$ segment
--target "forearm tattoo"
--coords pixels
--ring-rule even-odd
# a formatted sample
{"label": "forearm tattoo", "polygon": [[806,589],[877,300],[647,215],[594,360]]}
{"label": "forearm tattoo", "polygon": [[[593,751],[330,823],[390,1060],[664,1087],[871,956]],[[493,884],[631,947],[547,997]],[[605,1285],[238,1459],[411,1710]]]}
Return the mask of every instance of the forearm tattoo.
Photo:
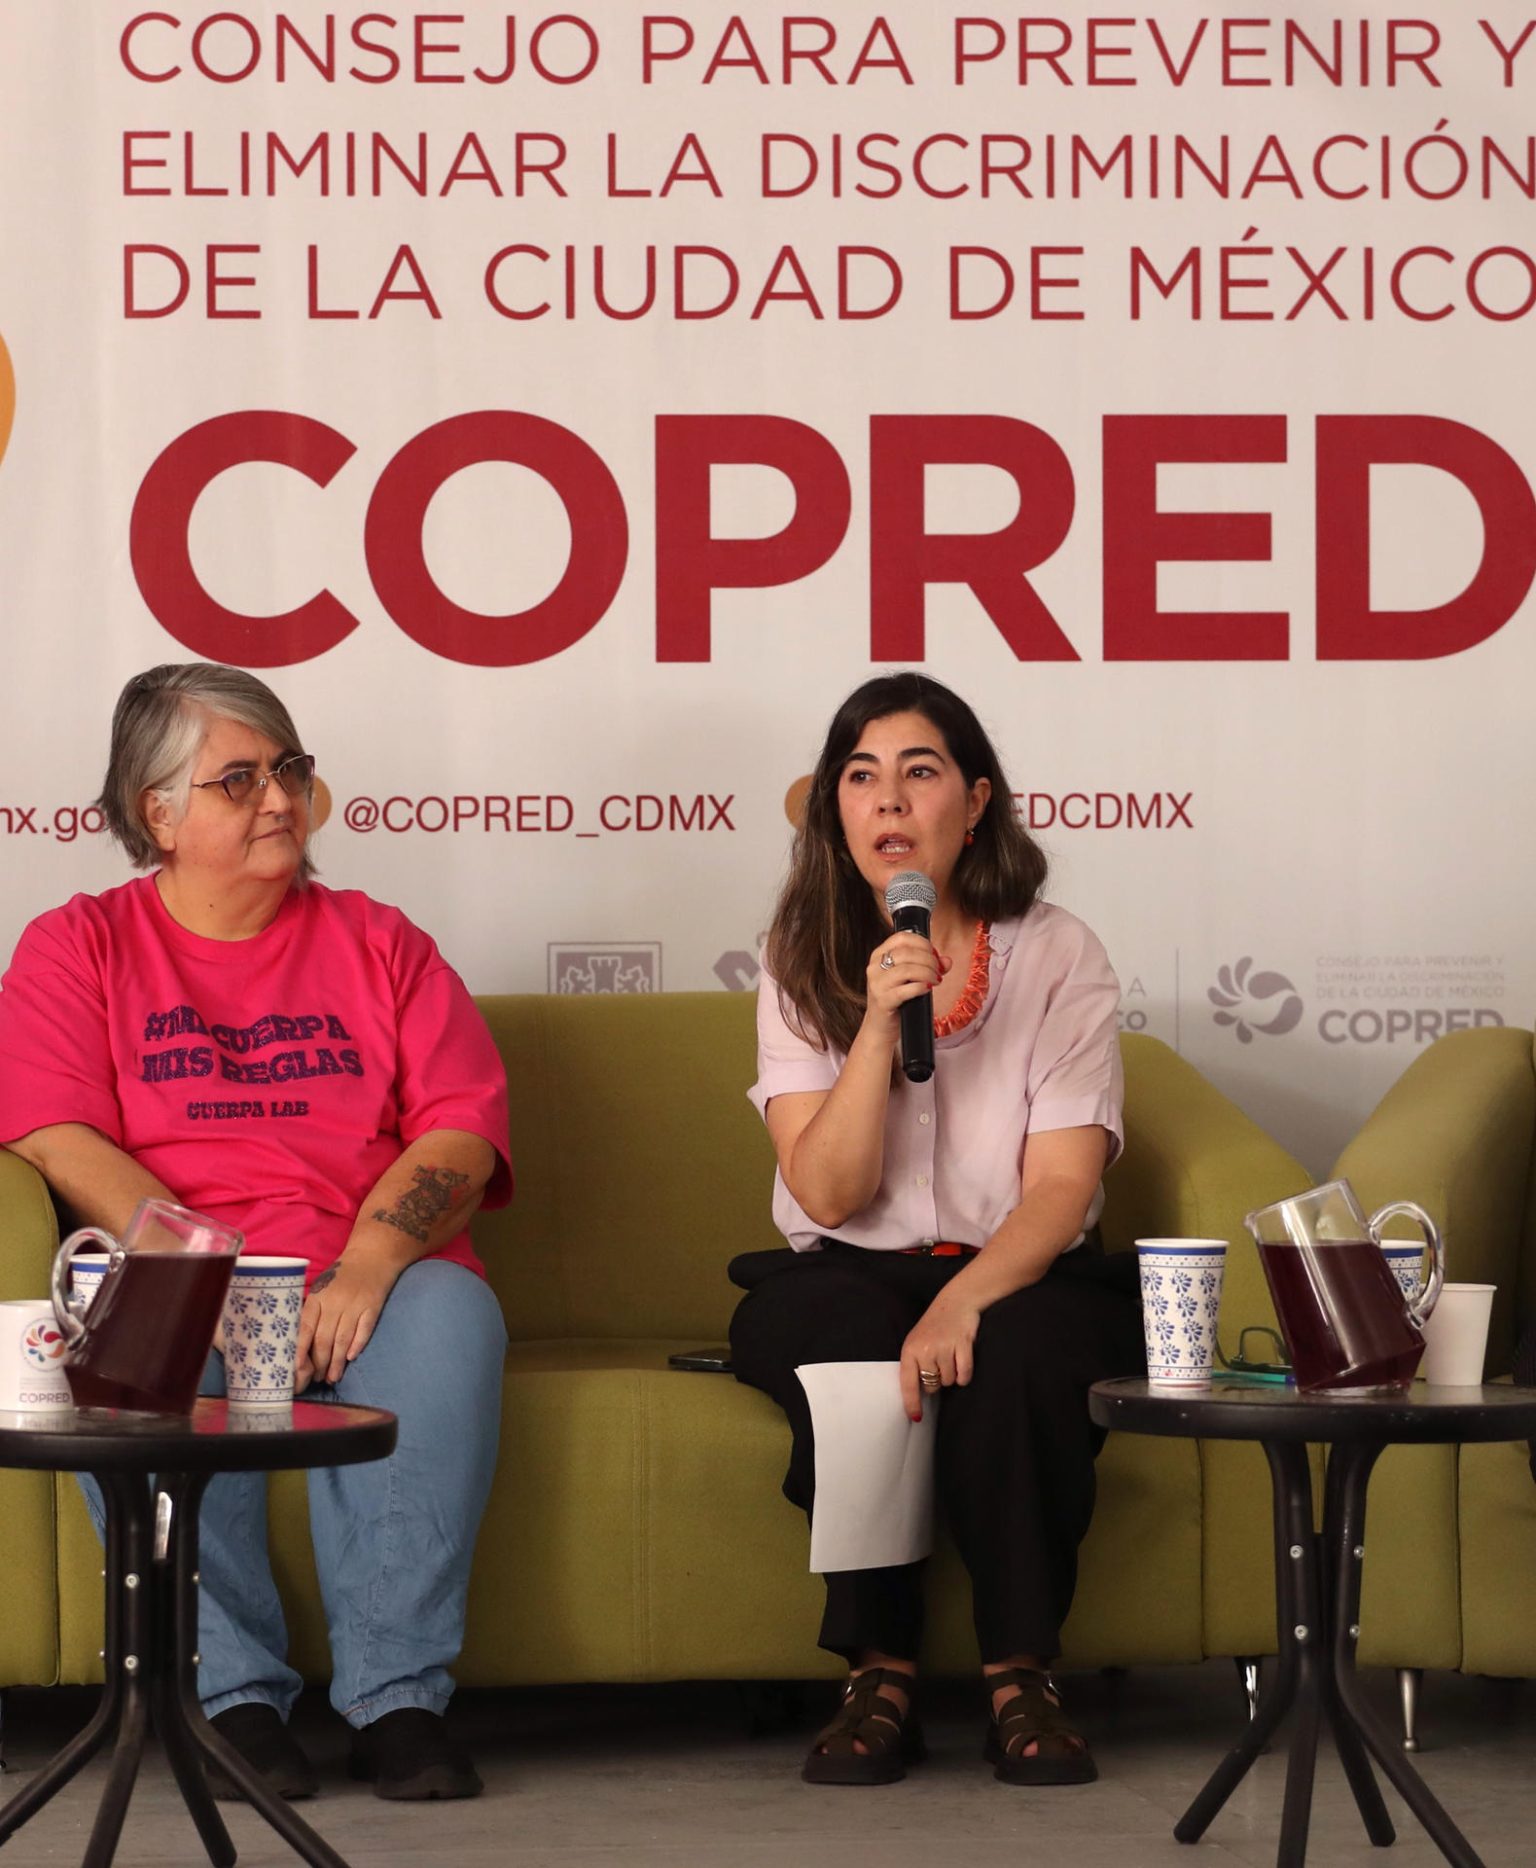
{"label": "forearm tattoo", "polygon": [[468,1185],[470,1176],[448,1169],[423,1166],[413,1169],[414,1186],[401,1194],[392,1207],[378,1209],[369,1217],[393,1227],[423,1244],[428,1243],[433,1228],[441,1217],[458,1201],[460,1189]]}

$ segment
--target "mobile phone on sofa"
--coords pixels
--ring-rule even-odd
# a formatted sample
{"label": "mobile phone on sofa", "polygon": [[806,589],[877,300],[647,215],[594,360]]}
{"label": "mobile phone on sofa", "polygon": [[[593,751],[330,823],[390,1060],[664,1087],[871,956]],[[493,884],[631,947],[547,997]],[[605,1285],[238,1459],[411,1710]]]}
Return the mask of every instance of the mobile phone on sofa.
{"label": "mobile phone on sofa", "polygon": [[712,1372],[732,1372],[731,1352],[728,1346],[713,1346],[673,1353],[668,1358],[669,1366],[676,1369]]}

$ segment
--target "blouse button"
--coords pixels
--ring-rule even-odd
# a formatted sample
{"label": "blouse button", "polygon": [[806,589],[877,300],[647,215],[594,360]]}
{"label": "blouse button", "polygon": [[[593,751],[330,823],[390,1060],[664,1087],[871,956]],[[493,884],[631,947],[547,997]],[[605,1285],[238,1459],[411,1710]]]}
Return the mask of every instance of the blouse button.
{"label": "blouse button", "polygon": [[920,1175],[916,1177],[916,1184],[920,1187],[926,1187],[928,1183],[928,1177],[925,1175]]}
{"label": "blouse button", "polygon": [[928,1125],[931,1120],[930,1112],[920,1112],[918,1119],[921,1125]]}

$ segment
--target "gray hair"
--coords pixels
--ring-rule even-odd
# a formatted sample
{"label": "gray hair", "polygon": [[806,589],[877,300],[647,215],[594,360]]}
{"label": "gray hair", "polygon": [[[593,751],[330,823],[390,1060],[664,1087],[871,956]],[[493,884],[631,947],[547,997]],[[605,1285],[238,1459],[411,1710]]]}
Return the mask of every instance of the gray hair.
{"label": "gray hair", "polygon": [[[137,869],[154,867],[163,857],[144,823],[141,802],[145,790],[157,792],[168,801],[178,822],[189,803],[190,775],[213,715],[239,722],[276,744],[286,757],[303,750],[287,708],[266,684],[246,671],[219,663],[162,664],[132,678],[121,692],[113,714],[109,763],[98,804],[109,830]],[[306,846],[296,878],[301,887],[316,873]]]}

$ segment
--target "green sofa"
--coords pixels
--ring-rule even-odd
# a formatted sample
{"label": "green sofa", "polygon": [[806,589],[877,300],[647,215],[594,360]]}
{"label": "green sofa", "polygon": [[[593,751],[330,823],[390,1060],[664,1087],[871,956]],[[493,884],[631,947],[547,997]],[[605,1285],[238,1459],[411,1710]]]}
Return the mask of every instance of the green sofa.
{"label": "green sofa", "polygon": [[[1447,1035],[1428,1047],[1399,1079],[1340,1157],[1334,1173],[1349,1178],[1369,1210],[1391,1199],[1416,1199],[1444,1230],[1449,1278],[1497,1285],[1486,1374],[1491,1380],[1508,1374],[1518,1333],[1536,1314],[1536,1081],[1531,1030],[1486,1028]],[[1536,1676],[1536,1490],[1523,1443],[1389,1449],[1372,1479],[1371,1544],[1414,1553],[1414,1562],[1365,1568],[1363,1611],[1365,1660],[1387,1658],[1381,1644],[1391,1629],[1391,1662],[1401,1667],[1447,1667],[1503,1676]],[[1427,1587],[1447,1574],[1459,1579],[1460,1617],[1454,1635],[1410,1637]]]}
{"label": "green sofa", "polygon": [[[500,1468],[478,1549],[460,1680],[467,1685],[815,1676],[835,1669],[814,1645],[821,1585],[808,1574],[805,1522],[780,1494],[788,1431],[775,1407],[723,1376],[669,1371],[668,1351],[723,1340],[735,1296],[723,1270],[732,1253],[778,1242],[768,1222],[772,1150],[744,1095],[754,1067],[751,995],[713,993],[622,997],[500,997],[479,1002],[509,1065],[518,1195],[509,1209],[477,1218],[476,1237],[509,1321]],[[1066,1637],[1066,1666],[1179,1662],[1274,1651],[1268,1473],[1257,1447],[1112,1436],[1099,1463],[1099,1500]],[[1112,1251],[1148,1235],[1222,1236],[1231,1241],[1222,1335],[1273,1317],[1242,1214],[1308,1184],[1304,1170],[1185,1062],[1154,1038],[1125,1036],[1128,1146],[1109,1176],[1103,1230]],[[73,1480],[0,1472],[0,1557],[9,1583],[0,1617],[0,1685],[99,1679],[101,1600],[98,1552]],[[1368,1656],[1397,1666],[1459,1664],[1462,1622],[1454,1500],[1447,1503],[1442,1542],[1368,1565]],[[0,1154],[0,1295],[30,1296],[44,1289],[55,1215],[40,1180],[16,1158]],[[273,1549],[300,1666],[324,1679],[327,1659],[298,1474],[274,1480]],[[966,1591],[952,1550],[942,1543],[932,1568],[929,1664],[946,1672],[975,1665]]]}

